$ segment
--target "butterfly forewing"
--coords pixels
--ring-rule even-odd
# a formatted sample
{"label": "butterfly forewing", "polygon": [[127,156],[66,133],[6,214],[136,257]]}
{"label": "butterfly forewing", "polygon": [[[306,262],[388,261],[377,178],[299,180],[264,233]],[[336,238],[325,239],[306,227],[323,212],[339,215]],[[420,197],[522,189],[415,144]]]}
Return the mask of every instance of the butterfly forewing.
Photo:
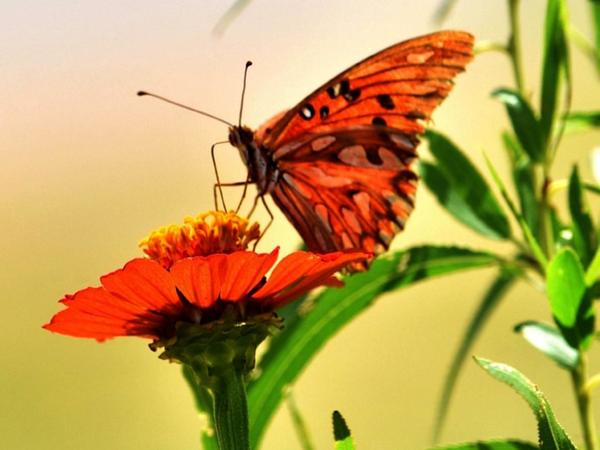
{"label": "butterfly forewing", "polygon": [[374,55],[353,66],[331,80],[308,96],[296,106],[283,115],[278,121],[271,121],[256,132],[267,148],[277,148],[296,139],[305,133],[323,133],[353,125],[389,126],[411,134],[423,133],[423,120],[427,120],[436,106],[446,97],[452,86],[452,78],[463,69],[472,56],[473,37],[468,33],[452,31],[431,34],[397,44]]}

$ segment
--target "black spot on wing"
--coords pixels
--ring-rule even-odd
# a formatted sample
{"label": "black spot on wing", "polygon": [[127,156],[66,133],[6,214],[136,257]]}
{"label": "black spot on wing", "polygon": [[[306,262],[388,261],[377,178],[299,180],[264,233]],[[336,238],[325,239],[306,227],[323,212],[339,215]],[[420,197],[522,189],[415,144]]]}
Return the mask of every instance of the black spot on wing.
{"label": "black spot on wing", "polygon": [[377,101],[381,107],[387,110],[392,110],[396,107],[395,106],[394,102],[391,96],[387,94],[381,94],[376,97]]}
{"label": "black spot on wing", "polygon": [[376,126],[386,126],[387,124],[385,120],[381,117],[377,116],[372,119],[372,124]]}

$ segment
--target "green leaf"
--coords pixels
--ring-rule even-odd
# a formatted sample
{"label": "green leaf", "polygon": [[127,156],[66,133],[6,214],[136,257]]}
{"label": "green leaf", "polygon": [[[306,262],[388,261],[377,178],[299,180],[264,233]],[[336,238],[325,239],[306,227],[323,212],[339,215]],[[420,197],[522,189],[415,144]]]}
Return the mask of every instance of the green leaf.
{"label": "green leaf", "polygon": [[586,295],[586,287],[584,271],[577,254],[569,248],[560,249],[549,264],[547,272],[547,291],[553,316],[567,342],[574,348],[586,348],[589,344],[594,331],[594,313],[589,296]]}
{"label": "green leaf", "polygon": [[216,436],[214,432],[213,417],[213,405],[212,398],[209,392],[199,384],[193,371],[189,366],[183,365],[182,370],[182,374],[193,394],[197,411],[204,416],[208,424],[201,431],[200,437],[203,450],[219,450]]}
{"label": "green leaf", "polygon": [[566,4],[564,0],[548,0],[546,12],[544,34],[544,47],[542,69],[542,80],[540,113],[540,123],[544,144],[547,145],[552,136],[554,122],[557,108],[560,89],[561,73],[568,74],[568,50],[566,36],[566,30],[568,25]]}
{"label": "green leaf", "polygon": [[588,287],[592,286],[594,283],[600,279],[600,245],[596,251],[595,255],[588,267],[585,276],[585,282]]}
{"label": "green leaf", "polygon": [[528,244],[532,254],[538,263],[543,272],[546,270],[547,263],[547,259],[539,244],[523,216],[516,208],[503,182],[491,162],[486,155],[486,162],[492,176],[505,202],[513,215],[519,224],[523,233],[524,237]]}
{"label": "green leaf", "polygon": [[[520,211],[525,221],[533,232],[540,230],[539,203],[536,194],[534,171],[530,160],[518,143],[510,133],[504,132],[502,135],[502,140],[511,160],[513,180],[519,199],[520,207]],[[534,237],[540,238],[537,233]]]}
{"label": "green leaf", "polygon": [[585,112],[579,111],[581,112],[571,112],[565,116],[566,126],[566,131],[571,132],[589,131],[594,128],[600,127],[600,111],[591,111]]}
{"label": "green leaf", "polygon": [[573,225],[573,240],[574,246],[585,268],[592,259],[597,247],[597,240],[596,233],[589,209],[585,202],[582,185],[579,176],[577,167],[575,166],[572,171],[569,181],[569,208]]}
{"label": "green leaf", "polygon": [[516,440],[490,440],[488,441],[479,441],[471,443],[450,445],[448,446],[436,447],[430,450],[539,450],[539,446],[527,442]]}
{"label": "green leaf", "polygon": [[260,376],[248,385],[249,416],[251,439],[251,448],[257,448],[268,423],[282,399],[286,386],[292,384],[310,361],[332,336],[375,301],[379,295],[411,285],[422,280],[466,269],[483,267],[502,263],[498,257],[490,253],[449,246],[419,246],[376,259],[369,271],[347,277],[345,287],[338,289],[333,288],[325,289],[312,301],[312,309],[303,311],[301,319],[285,324],[284,330],[272,339],[270,346],[261,360],[258,369]]}
{"label": "green leaf", "polygon": [[559,330],[547,324],[534,321],[526,321],[516,326],[515,331],[520,333],[532,346],[556,362],[562,367],[569,370],[574,370],[578,364],[579,358],[579,354],[578,350],[570,346],[565,340]]}
{"label": "green leaf", "polygon": [[584,273],[582,266],[576,254],[570,248],[562,248],[554,257],[548,265],[547,278],[547,285],[548,295],[553,315],[560,324],[566,327],[570,328],[575,326],[579,309],[584,296],[586,287]]}
{"label": "green leaf", "polygon": [[514,131],[522,147],[532,161],[539,162],[543,161],[543,148],[544,143],[538,120],[527,100],[520,95],[517,91],[506,88],[501,88],[494,91],[491,95],[504,103]]}
{"label": "green leaf", "polygon": [[538,424],[538,428],[539,446],[540,450],[577,450],[573,444],[568,436],[556,419],[549,403],[543,394],[536,385],[521,373],[512,367],[505,364],[493,362],[482,358],[475,358],[476,362],[493,377],[502,382],[508,385],[520,395],[529,405],[536,417]]}
{"label": "green leaf", "polygon": [[436,420],[434,426],[434,443],[439,440],[443,426],[445,422],[453,392],[460,372],[473,344],[491,315],[514,282],[520,271],[514,270],[502,269],[500,273],[494,280],[486,292],[477,309],[471,318],[463,334],[459,347],[455,353],[445,378],[443,389],[438,404]]}
{"label": "green leaf", "polygon": [[428,130],[425,136],[429,142],[430,151],[437,161],[436,167],[426,163],[422,165],[423,171],[422,176],[425,183],[434,194],[438,200],[455,218],[484,236],[496,239],[507,239],[511,234],[508,219],[501,208],[488,184],[469,160],[451,141],[441,134]]}
{"label": "green leaf", "polygon": [[335,450],[355,450],[355,447],[351,433],[347,425],[345,420],[339,411],[334,411],[332,415],[333,428],[334,438],[336,443]]}

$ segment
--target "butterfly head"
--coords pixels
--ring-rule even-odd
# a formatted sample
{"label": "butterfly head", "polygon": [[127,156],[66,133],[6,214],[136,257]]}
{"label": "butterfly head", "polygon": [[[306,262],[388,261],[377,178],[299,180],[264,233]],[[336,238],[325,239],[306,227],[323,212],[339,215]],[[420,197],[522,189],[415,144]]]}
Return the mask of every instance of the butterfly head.
{"label": "butterfly head", "polygon": [[254,141],[254,132],[250,128],[243,126],[235,126],[231,127],[230,126],[228,139],[231,144],[235,147],[239,149],[241,155],[243,160],[247,164],[249,160],[248,149]]}

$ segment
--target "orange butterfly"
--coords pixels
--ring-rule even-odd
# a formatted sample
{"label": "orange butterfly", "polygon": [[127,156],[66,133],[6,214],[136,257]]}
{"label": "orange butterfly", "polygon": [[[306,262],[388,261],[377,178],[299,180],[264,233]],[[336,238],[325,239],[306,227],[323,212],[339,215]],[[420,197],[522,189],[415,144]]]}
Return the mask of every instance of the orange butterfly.
{"label": "orange butterfly", "polygon": [[424,130],[424,123],[453,87],[452,80],[472,58],[473,36],[461,31],[443,31],[399,43],[370,56],[327,82],[291,109],[272,118],[255,132],[248,127],[230,125],[229,142],[239,149],[242,158],[248,169],[247,183],[255,183],[261,200],[269,194],[303,238],[309,250],[319,252],[364,250],[377,254],[386,251],[394,236],[402,229],[414,205],[417,177],[412,168],[420,135]]}

